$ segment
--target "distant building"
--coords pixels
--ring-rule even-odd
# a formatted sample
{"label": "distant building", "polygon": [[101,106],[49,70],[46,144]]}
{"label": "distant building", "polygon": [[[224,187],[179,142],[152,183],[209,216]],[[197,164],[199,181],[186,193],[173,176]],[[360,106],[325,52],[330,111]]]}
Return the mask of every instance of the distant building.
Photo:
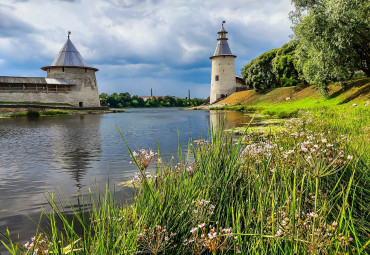
{"label": "distant building", "polygon": [[165,99],[167,97],[171,97],[176,98],[173,96],[153,96],[153,91],[151,88],[151,95],[149,96],[141,96],[137,97],[140,98],[144,100],[145,101],[150,100],[148,99],[156,98],[156,99],[160,98]]}
{"label": "distant building", "polygon": [[210,104],[214,103],[221,99],[226,97],[237,91],[246,89],[244,80],[239,76],[235,76],[235,61],[236,55],[233,55],[228,44],[226,34],[228,33],[225,29],[223,24],[226,22],[223,22],[220,31],[218,32],[219,36],[218,41],[215,52],[212,57],[209,58],[212,60],[211,83]]}
{"label": "distant building", "polygon": [[153,98],[158,98],[156,99],[160,98],[164,99],[167,97],[165,96],[140,96],[137,98],[141,98],[145,101],[146,101]]}
{"label": "distant building", "polygon": [[0,76],[0,102],[45,103],[51,103],[68,104],[81,107],[100,107],[100,101],[95,73],[98,69],[88,66],[70,39],[69,32],[67,40],[57,56],[50,66],[40,68],[47,72],[47,77],[16,77]]}

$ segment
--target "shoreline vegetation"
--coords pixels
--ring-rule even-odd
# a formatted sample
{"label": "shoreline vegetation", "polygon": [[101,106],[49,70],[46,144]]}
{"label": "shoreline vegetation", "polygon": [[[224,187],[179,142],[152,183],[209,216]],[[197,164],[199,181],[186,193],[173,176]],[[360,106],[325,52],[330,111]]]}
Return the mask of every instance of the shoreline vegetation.
{"label": "shoreline vegetation", "polygon": [[68,115],[72,115],[95,114],[107,113],[120,112],[124,112],[124,110],[120,110],[100,109],[93,109],[95,110],[89,109],[69,109],[65,107],[58,109],[58,107],[48,108],[40,108],[36,105],[29,107],[21,108],[3,107],[2,108],[0,104],[0,118],[9,118],[20,117],[37,118],[41,116],[45,116]]}
{"label": "shoreline vegetation", "polygon": [[333,83],[328,86],[328,97],[323,97],[320,93],[315,85],[299,85],[291,87],[277,88],[258,92],[254,90],[248,90],[235,93],[213,105],[206,105],[190,108],[194,110],[223,110],[242,111],[252,113],[258,113],[264,115],[268,118],[274,117],[283,118],[295,117],[300,110],[325,109],[329,108],[356,107],[366,107],[370,106],[370,78],[362,77],[347,82],[345,86],[340,83]]}
{"label": "shoreline vegetation", "polygon": [[194,99],[184,98],[180,98],[171,96],[155,97],[155,96],[144,99],[135,95],[131,95],[127,92],[118,94],[116,93],[109,95],[106,93],[101,93],[100,98],[102,106],[108,106],[114,108],[146,108],[169,107],[190,107],[202,105],[206,102],[206,99],[192,98]]}
{"label": "shoreline vegetation", "polygon": [[[8,233],[1,233],[7,240],[2,243],[11,254],[239,254],[368,254],[370,227],[370,199],[369,180],[370,150],[368,145],[370,141],[370,116],[367,106],[343,105],[316,107],[297,111],[294,118],[284,120],[281,129],[262,133],[246,127],[238,130],[239,136],[233,138],[233,132],[225,132],[222,126],[215,130],[211,130],[207,137],[190,140],[184,156],[180,144],[177,158],[162,159],[160,152],[144,149],[136,152],[127,147],[132,157],[132,164],[138,165],[138,173],[129,184],[135,188],[135,197],[131,205],[116,205],[111,192],[101,193],[98,198],[81,198],[81,206],[73,208],[74,220],[67,219],[54,196],[50,194],[49,201],[52,208],[51,212],[44,212],[50,224],[45,228],[39,226],[35,235],[29,242],[18,244],[16,240],[11,240]],[[155,172],[147,170],[149,165],[156,165]],[[83,206],[90,202],[91,207]]]}

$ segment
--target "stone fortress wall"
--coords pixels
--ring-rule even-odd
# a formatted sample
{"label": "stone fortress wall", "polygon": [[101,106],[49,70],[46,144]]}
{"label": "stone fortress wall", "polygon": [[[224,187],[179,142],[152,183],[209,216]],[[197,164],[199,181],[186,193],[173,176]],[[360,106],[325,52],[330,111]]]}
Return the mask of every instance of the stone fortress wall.
{"label": "stone fortress wall", "polygon": [[14,77],[0,76],[0,102],[33,103],[69,104],[76,107],[100,107],[100,101],[95,73],[98,69],[88,66],[78,51],[70,40],[70,31],[67,40],[58,55],[50,66],[40,68],[47,72],[47,78],[33,77]]}
{"label": "stone fortress wall", "polygon": [[34,83],[16,84],[12,83],[6,84],[4,83],[0,84],[0,102],[31,103],[42,103],[65,104],[69,104],[78,107],[96,107],[100,106],[100,101],[95,74],[95,70],[90,68],[70,67],[50,67],[47,71],[47,78],[61,78],[73,82],[75,85],[59,85],[39,83],[40,84]]}
{"label": "stone fortress wall", "polygon": [[75,106],[92,107],[100,106],[100,102],[98,90],[97,83],[95,75],[95,70],[91,68],[75,67],[47,67],[47,78],[62,78],[66,80],[73,81],[76,85],[71,87],[71,91],[65,95],[64,100],[68,101],[67,103]]}

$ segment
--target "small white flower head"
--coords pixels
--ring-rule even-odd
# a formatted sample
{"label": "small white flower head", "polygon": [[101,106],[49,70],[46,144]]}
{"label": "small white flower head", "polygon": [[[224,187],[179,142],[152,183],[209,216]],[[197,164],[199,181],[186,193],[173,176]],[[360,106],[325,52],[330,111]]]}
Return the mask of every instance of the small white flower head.
{"label": "small white flower head", "polygon": [[210,232],[209,234],[208,232],[208,237],[209,239],[213,239],[213,238],[217,237],[217,233],[215,232]]}
{"label": "small white flower head", "polygon": [[353,158],[353,156],[349,155],[347,156],[347,160],[352,160]]}
{"label": "small white flower head", "polygon": [[198,228],[196,227],[191,227],[193,228],[189,231],[192,233],[196,232]]}
{"label": "small white flower head", "polygon": [[205,227],[205,223],[202,223],[197,226],[200,228],[201,228]]}

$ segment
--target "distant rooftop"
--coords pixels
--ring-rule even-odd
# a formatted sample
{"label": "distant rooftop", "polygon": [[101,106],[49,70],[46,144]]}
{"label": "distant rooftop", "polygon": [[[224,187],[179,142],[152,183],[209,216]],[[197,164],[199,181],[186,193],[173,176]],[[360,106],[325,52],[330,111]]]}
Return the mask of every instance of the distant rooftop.
{"label": "distant rooftop", "polygon": [[35,84],[42,85],[40,84],[59,85],[74,85],[76,84],[72,81],[67,80],[63,79],[50,78],[38,77],[16,77],[4,76],[0,76],[0,84]]}

